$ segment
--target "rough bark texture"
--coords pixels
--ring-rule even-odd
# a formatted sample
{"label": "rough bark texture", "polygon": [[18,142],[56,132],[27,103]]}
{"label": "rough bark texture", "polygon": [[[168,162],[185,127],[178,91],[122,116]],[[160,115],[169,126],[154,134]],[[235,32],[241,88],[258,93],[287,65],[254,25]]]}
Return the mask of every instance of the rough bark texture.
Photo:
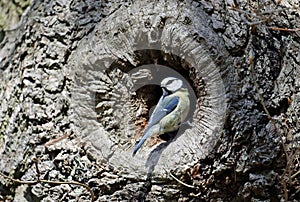
{"label": "rough bark texture", "polygon": [[[96,201],[118,200],[177,201],[278,201],[283,200],[296,201],[299,197],[299,142],[300,124],[299,120],[300,82],[300,41],[299,30],[280,30],[275,27],[294,29],[300,27],[300,13],[295,2],[286,0],[277,5],[271,1],[178,1],[139,1],[133,2],[119,1],[111,2],[68,0],[32,1],[16,30],[5,31],[5,37],[1,43],[0,60],[1,81],[0,92],[1,107],[0,112],[0,172],[15,179],[37,180],[34,157],[38,158],[40,178],[55,181],[78,181],[86,184],[94,190]],[[160,137],[168,142],[150,142],[135,158],[131,157],[133,147],[142,133],[150,110],[157,101],[161,93],[158,87],[153,85],[136,88],[137,84],[159,75],[165,76],[166,72],[180,76],[189,83],[194,100],[190,117],[192,125],[179,131],[175,138]],[[38,183],[31,185],[24,183],[15,183],[0,175],[0,200],[31,201],[91,201],[90,193],[81,185]],[[172,68],[164,72],[160,66]],[[249,54],[253,60],[253,67],[250,63]],[[150,79],[148,83],[157,84]]]}

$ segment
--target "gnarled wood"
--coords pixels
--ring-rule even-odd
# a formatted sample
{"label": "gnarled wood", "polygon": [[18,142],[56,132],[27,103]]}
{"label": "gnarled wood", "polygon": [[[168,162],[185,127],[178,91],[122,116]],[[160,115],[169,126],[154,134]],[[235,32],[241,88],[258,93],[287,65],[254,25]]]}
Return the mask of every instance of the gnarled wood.
{"label": "gnarled wood", "polygon": [[[70,58],[70,68],[74,73],[75,84],[73,90],[73,97],[74,110],[77,114],[76,123],[80,128],[76,128],[86,141],[90,141],[98,151],[94,157],[98,159],[109,159],[108,163],[115,167],[121,167],[125,175],[142,176],[153,171],[162,178],[166,171],[173,170],[181,171],[187,165],[197,161],[210,153],[221,133],[225,121],[226,109],[225,89],[220,72],[220,67],[214,63],[214,57],[224,57],[227,53],[217,34],[210,28],[205,20],[203,11],[196,9],[189,3],[172,2],[157,4],[148,2],[136,3],[129,7],[120,9],[97,25],[92,33],[83,40]],[[158,85],[163,78],[175,75],[190,83],[190,91],[191,109],[189,121],[193,122],[193,126],[188,129],[183,125],[172,142],[156,144],[150,142],[151,148],[147,147],[133,158],[132,154],[133,146],[141,136],[137,131],[143,131],[141,126],[135,124],[147,119],[148,114],[144,112],[140,116],[136,115],[137,109],[142,108],[149,112],[152,106],[143,103],[143,99],[147,99],[151,94],[157,101],[162,93],[158,88],[149,89],[137,94],[138,87],[144,87],[151,84]],[[215,56],[209,52],[210,49],[216,49]],[[199,40],[201,36],[210,36],[205,39]],[[147,69],[150,74],[143,75]],[[135,78],[139,75],[139,79]]]}
{"label": "gnarled wood", "polygon": [[[14,178],[25,180],[37,180],[36,166],[32,159],[38,159],[40,179],[56,181],[76,181],[87,184],[94,191],[97,201],[128,201],[143,200],[176,201],[180,200],[227,201],[262,201],[299,200],[299,105],[300,89],[299,54],[300,46],[299,33],[291,31],[299,28],[299,10],[295,6],[298,2],[290,0],[282,0],[280,5],[275,5],[274,1],[157,1],[143,0],[134,2],[120,1],[109,2],[73,0],[48,0],[42,1],[32,1],[24,18],[15,30],[7,31],[1,44],[0,61],[0,172]],[[184,80],[189,87],[193,103],[190,116],[193,126],[180,129],[177,137],[161,136],[165,140],[173,140],[169,145],[151,140],[135,157],[131,157],[132,147],[140,138],[152,108],[156,103],[161,93],[157,83],[167,74],[176,75]],[[34,201],[39,200],[90,201],[90,195],[84,187],[67,184],[16,184],[0,176],[0,200]],[[249,52],[252,56],[253,74],[250,70]],[[267,117],[261,99],[272,118]],[[254,83],[254,78],[259,88],[257,93]],[[161,153],[149,156],[153,150]]]}

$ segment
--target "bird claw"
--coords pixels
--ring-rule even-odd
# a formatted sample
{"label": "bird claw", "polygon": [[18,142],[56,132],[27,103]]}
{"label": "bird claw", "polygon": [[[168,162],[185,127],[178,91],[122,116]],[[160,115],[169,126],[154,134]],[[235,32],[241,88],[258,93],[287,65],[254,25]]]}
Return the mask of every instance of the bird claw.
{"label": "bird claw", "polygon": [[180,125],[187,125],[191,127],[195,126],[194,125],[193,123],[188,120],[184,122]]}

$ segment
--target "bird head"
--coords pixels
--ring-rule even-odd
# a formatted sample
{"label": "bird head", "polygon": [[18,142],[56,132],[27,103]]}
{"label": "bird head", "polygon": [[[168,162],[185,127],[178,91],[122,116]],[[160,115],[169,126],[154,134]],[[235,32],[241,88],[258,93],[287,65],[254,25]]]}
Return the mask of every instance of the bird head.
{"label": "bird head", "polygon": [[163,79],[161,83],[161,87],[168,91],[173,93],[177,91],[181,88],[183,87],[183,81],[177,78],[173,77],[168,77],[164,79]]}

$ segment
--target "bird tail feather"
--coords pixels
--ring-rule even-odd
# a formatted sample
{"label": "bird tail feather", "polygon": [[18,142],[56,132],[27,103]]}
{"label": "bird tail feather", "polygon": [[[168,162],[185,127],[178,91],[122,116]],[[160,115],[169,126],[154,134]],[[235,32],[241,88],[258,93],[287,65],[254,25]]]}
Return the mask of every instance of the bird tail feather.
{"label": "bird tail feather", "polygon": [[152,127],[148,130],[146,132],[143,136],[142,138],[135,147],[133,152],[132,156],[134,156],[144,143],[148,137],[155,136],[153,135],[158,134],[159,130],[159,126],[157,127],[158,126],[154,126]]}

